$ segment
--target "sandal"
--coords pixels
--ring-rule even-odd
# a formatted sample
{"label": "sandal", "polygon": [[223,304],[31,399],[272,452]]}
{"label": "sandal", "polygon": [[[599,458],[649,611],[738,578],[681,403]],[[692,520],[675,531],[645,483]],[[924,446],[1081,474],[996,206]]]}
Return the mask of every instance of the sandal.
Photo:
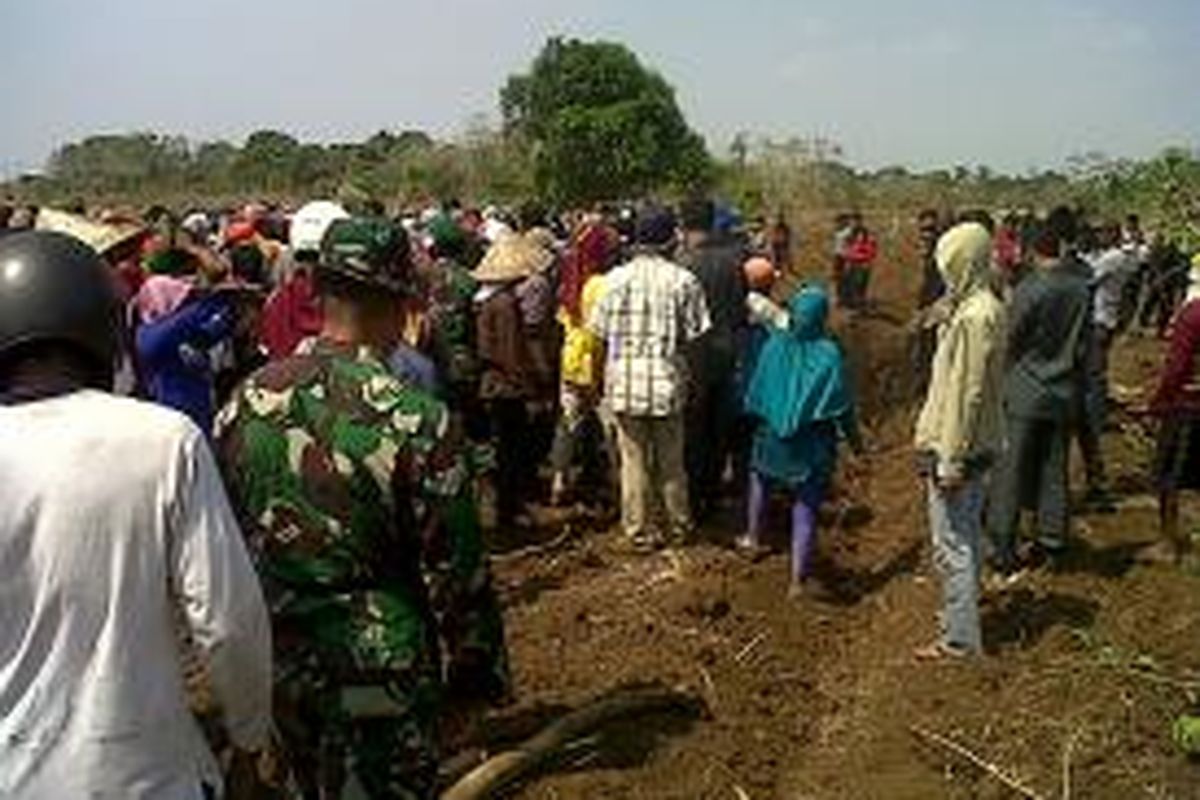
{"label": "sandal", "polygon": [[939,640],[933,643],[917,648],[914,652],[914,658],[919,662],[930,663],[967,660],[972,654],[964,648],[953,646]]}

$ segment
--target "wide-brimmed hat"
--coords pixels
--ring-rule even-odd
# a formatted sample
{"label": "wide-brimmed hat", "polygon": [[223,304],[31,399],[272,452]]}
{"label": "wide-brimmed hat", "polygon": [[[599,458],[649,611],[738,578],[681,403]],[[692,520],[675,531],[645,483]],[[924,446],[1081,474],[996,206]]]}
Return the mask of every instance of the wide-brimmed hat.
{"label": "wide-brimmed hat", "polygon": [[39,212],[36,225],[37,229],[66,234],[86,244],[102,256],[119,245],[141,234],[145,228],[135,224],[109,224],[96,222],[85,217],[56,209],[43,208]]}
{"label": "wide-brimmed hat", "polygon": [[479,265],[472,273],[477,280],[483,282],[504,282],[520,280],[547,268],[553,261],[553,254],[543,247],[534,238],[521,234],[511,233],[502,236],[490,247]]}

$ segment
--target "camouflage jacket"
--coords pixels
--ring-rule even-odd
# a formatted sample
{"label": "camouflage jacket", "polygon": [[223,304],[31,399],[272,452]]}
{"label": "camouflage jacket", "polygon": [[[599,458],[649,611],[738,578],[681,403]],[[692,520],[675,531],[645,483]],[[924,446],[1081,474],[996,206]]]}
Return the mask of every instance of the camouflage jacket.
{"label": "camouflage jacket", "polygon": [[451,386],[469,385],[478,380],[480,368],[476,354],[473,311],[473,298],[478,287],[477,282],[466,268],[448,259],[441,259],[435,265],[429,288],[429,322],[431,339],[430,348],[444,380]]}
{"label": "camouflage jacket", "polygon": [[255,554],[272,611],[281,681],[297,678],[326,687],[380,683],[400,688],[404,694],[436,693],[444,676],[451,691],[496,699],[507,692],[508,673],[498,604],[491,589],[473,494],[473,470],[468,453],[451,430],[447,410],[439,401],[391,376],[383,362],[368,352],[314,339],[293,357],[264,366],[241,386],[218,420],[218,447],[228,485]]}

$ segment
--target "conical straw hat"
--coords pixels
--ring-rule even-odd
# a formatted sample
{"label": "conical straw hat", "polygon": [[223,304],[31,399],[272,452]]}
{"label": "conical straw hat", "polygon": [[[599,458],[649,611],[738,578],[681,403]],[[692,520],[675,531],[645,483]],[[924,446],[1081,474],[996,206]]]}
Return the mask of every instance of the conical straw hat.
{"label": "conical straw hat", "polygon": [[137,224],[109,224],[96,222],[84,217],[55,209],[44,208],[39,211],[36,227],[40,230],[54,231],[72,236],[95,250],[101,255],[144,230]]}
{"label": "conical straw hat", "polygon": [[480,264],[473,272],[474,277],[481,282],[507,282],[523,279],[544,269],[553,261],[553,255],[527,236],[513,233],[501,236],[489,249]]}

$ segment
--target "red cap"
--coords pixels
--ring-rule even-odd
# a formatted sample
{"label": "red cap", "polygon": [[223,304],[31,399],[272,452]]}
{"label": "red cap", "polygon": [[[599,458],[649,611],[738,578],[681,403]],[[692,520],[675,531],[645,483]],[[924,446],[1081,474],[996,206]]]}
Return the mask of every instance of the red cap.
{"label": "red cap", "polygon": [[245,221],[237,221],[230,224],[227,229],[225,235],[225,239],[226,243],[231,245],[244,243],[253,239],[257,233],[256,228],[253,222]]}

